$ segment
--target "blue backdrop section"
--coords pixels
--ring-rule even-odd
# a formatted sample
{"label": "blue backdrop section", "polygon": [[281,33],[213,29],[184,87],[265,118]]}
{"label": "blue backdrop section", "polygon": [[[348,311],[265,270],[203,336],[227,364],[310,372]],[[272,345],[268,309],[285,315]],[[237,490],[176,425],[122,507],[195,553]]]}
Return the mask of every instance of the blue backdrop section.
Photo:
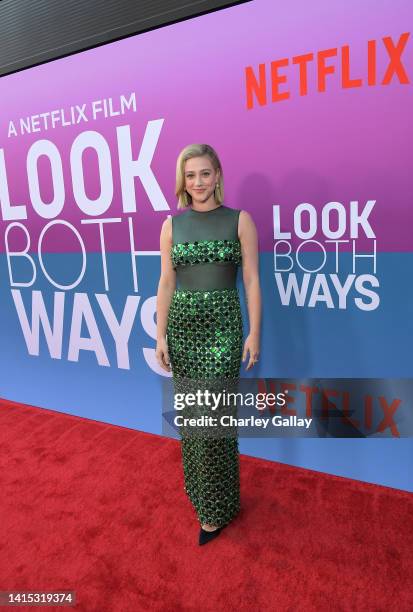
{"label": "blue backdrop section", "polygon": [[[107,254],[109,289],[107,295],[117,318],[121,319],[127,295],[139,295],[140,299],[129,342],[130,369],[118,369],[114,341],[94,294],[105,294],[100,254],[88,253],[85,278],[77,287],[65,293],[65,310],[61,359],[51,358],[44,334],[40,331],[39,355],[29,355],[9,286],[7,262],[3,254],[0,259],[0,295],[2,316],[0,320],[0,365],[1,371],[0,396],[12,400],[158,434],[162,432],[161,409],[161,378],[147,363],[155,349],[155,299],[160,270],[160,256],[137,256],[138,294],[133,292],[130,254],[118,253]],[[413,253],[389,253],[377,255],[380,304],[376,310],[367,312],[359,309],[354,302],[357,292],[353,289],[349,291],[347,309],[329,308],[323,302],[312,308],[281,305],[274,277],[274,262],[272,253],[262,253],[260,257],[260,274],[263,298],[263,316],[260,365],[246,375],[242,364],[241,376],[262,377],[413,378],[411,350],[413,334],[413,284],[409,281],[413,264]],[[240,438],[240,451],[246,454],[365,481],[412,491],[413,439],[254,439]],[[95,353],[81,350],[77,362],[67,360],[70,327],[75,293],[87,293],[110,364],[108,368],[98,364]],[[45,254],[44,261],[48,273],[61,284],[73,282],[80,269],[80,254]],[[43,275],[33,254],[38,271],[36,283],[20,290],[30,325],[32,290],[41,291],[50,322],[53,316],[54,288]],[[26,259],[13,261],[13,278],[19,282],[29,281],[32,271]],[[239,276],[239,285],[246,333],[248,320],[243,287]],[[340,279],[346,267],[351,274],[351,256],[343,254]],[[318,254],[306,254],[302,261],[308,267],[320,258]],[[358,263],[357,273],[371,273],[371,265],[366,260],[363,271]],[[321,272],[334,273],[332,259]],[[82,336],[89,337],[87,326],[82,325]]]}

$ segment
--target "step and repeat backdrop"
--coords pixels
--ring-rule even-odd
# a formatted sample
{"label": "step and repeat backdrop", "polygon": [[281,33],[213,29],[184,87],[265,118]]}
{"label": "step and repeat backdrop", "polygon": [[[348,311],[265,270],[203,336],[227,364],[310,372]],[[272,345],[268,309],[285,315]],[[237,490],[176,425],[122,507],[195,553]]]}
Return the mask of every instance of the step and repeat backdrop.
{"label": "step and repeat backdrop", "polygon": [[[176,214],[175,170],[178,153],[189,143],[208,143],[216,149],[224,167],[225,205],[249,211],[258,228],[263,309],[260,363],[243,377],[297,379],[378,379],[382,384],[369,390],[371,418],[361,438],[241,438],[240,451],[247,454],[404,489],[411,488],[412,441],[393,426],[379,427],[384,410],[410,410],[412,400],[402,382],[412,378],[413,301],[412,120],[413,39],[410,30],[412,12],[408,2],[350,2],[333,6],[327,1],[294,0],[287,5],[261,0],[191,19],[0,78],[0,192],[1,214],[0,295],[0,397],[162,435],[162,380],[167,375],[156,364],[156,296],[160,272],[159,235],[165,217]],[[247,312],[241,272],[238,279],[246,331]],[[383,392],[383,379],[393,381],[387,397]]]}

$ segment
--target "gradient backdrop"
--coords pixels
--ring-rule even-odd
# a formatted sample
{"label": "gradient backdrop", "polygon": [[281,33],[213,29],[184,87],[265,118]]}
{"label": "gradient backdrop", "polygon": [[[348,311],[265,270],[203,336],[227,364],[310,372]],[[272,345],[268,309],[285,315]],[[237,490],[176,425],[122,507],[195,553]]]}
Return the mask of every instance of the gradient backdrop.
{"label": "gradient backdrop", "polygon": [[[159,232],[166,215],[176,214],[175,165],[180,150],[191,142],[207,142],[216,149],[223,163],[226,205],[249,211],[257,225],[260,243],[260,271],[263,294],[262,353],[255,377],[412,378],[413,296],[412,166],[411,162],[413,50],[411,35],[412,9],[407,0],[350,2],[333,6],[325,0],[293,0],[287,5],[261,0],[186,21],[30,69],[0,79],[0,190],[2,239],[0,261],[0,397],[155,433],[161,433],[161,376],[154,356],[156,329],[156,295],[160,269]],[[366,439],[240,439],[242,453],[412,491],[412,440],[380,437]],[[274,258],[274,250],[285,253],[290,248],[301,253],[288,272],[288,258]],[[302,298],[281,296],[290,281]],[[291,232],[291,239],[277,236],[278,210],[282,232]],[[244,320],[247,326],[245,296],[240,283]],[[337,267],[334,239],[341,238]],[[354,254],[377,255],[352,260]],[[360,222],[354,216],[358,201]],[[300,216],[300,203],[308,206]]]}

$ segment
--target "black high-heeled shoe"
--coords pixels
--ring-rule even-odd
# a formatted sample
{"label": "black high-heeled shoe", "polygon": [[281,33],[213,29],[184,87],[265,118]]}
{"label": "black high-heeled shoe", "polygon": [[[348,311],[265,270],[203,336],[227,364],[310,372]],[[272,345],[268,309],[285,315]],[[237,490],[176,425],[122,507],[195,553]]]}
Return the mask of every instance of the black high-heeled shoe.
{"label": "black high-heeled shoe", "polygon": [[199,535],[199,545],[202,545],[207,543],[218,536],[221,532],[224,526],[222,526],[213,531],[208,531],[204,530],[201,526],[201,529]]}

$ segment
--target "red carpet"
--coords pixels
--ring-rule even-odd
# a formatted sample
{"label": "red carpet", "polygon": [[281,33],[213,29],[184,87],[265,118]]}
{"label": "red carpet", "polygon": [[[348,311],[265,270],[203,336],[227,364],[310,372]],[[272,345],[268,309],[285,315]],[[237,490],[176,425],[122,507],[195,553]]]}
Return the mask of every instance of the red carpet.
{"label": "red carpet", "polygon": [[[197,542],[199,527],[184,490],[179,441],[46,410],[0,401],[1,461],[0,481],[2,490],[0,590],[76,590],[78,610],[102,612],[242,610],[250,611],[402,611],[413,610],[413,496],[408,493],[241,455],[242,513],[212,542],[200,548]],[[17,610],[34,610],[25,605]]]}

